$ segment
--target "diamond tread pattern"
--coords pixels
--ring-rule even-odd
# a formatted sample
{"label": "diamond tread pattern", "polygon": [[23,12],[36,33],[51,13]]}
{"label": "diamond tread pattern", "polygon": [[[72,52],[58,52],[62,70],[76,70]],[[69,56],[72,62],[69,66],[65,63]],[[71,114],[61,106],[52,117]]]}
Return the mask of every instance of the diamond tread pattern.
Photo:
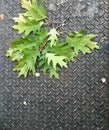
{"label": "diamond tread pattern", "polygon": [[[46,6],[48,10],[48,14],[52,19],[56,19],[60,21],[64,20],[67,16],[70,16],[69,20],[67,20],[65,26],[62,28],[68,31],[77,31],[85,28],[89,30],[89,31],[98,35],[96,39],[100,46],[100,50],[96,50],[92,53],[88,55],[84,56],[80,55],[80,56],[75,63],[70,63],[68,69],[63,69],[60,75],[60,81],[53,78],[51,79],[47,76],[43,75],[42,70],[36,70],[42,75],[37,78],[30,74],[25,80],[23,77],[17,79],[17,73],[11,71],[14,65],[9,59],[5,57],[5,53],[9,46],[8,42],[18,37],[17,33],[11,29],[13,23],[12,18],[17,15],[17,13],[21,11],[20,4],[20,0],[0,0],[0,13],[4,13],[4,19],[0,21],[0,128],[8,129],[25,130],[109,130],[109,110],[109,89],[108,85],[109,73],[108,74],[109,66],[109,42],[108,33],[109,29],[108,22],[108,0],[91,0],[93,1],[85,0],[73,0],[49,1],[44,1]],[[105,83],[100,82],[102,78],[106,79]],[[53,4],[54,9],[51,10],[50,4]]]}

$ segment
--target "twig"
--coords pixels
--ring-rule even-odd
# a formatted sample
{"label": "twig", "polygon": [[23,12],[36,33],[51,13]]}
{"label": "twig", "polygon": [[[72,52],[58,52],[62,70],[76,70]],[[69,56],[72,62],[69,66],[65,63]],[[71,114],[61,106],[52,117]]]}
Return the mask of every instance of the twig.
{"label": "twig", "polygon": [[60,26],[65,23],[66,22],[68,18],[61,22],[54,20],[52,20],[47,17],[47,19],[45,23],[45,25],[56,24],[62,24],[60,25],[58,26]]}
{"label": "twig", "polygon": [[40,46],[39,51],[42,52],[43,48],[44,50],[48,41],[48,36],[44,43]]}

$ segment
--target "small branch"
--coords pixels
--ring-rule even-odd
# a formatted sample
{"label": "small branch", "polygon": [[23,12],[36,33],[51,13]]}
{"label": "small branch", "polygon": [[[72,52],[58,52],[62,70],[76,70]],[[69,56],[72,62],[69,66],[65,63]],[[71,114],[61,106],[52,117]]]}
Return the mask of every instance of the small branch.
{"label": "small branch", "polygon": [[44,25],[50,25],[54,22],[50,19],[47,20],[46,19]]}
{"label": "small branch", "polygon": [[60,25],[59,26],[59,27],[57,26],[58,29],[61,25],[62,26],[64,26],[66,21],[67,21],[68,18],[61,22],[54,20],[52,20],[47,17],[47,20],[45,21],[45,25],[57,24],[62,24]]}
{"label": "small branch", "polygon": [[40,46],[39,51],[42,52],[43,48],[44,50],[48,41],[48,36],[44,43]]}

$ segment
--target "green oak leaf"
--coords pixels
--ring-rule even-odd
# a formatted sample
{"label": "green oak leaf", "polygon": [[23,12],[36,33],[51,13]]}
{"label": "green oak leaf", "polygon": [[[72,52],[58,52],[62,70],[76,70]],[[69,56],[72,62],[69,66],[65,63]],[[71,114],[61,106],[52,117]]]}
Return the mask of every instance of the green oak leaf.
{"label": "green oak leaf", "polygon": [[37,44],[37,38],[35,37],[24,37],[26,38],[22,38],[15,40],[17,41],[11,42],[11,47],[7,52],[7,56],[9,56],[10,57],[12,61],[17,61],[17,64],[13,70],[15,70],[19,71],[19,76],[24,75],[25,78],[30,70],[31,71],[32,71],[33,74],[35,74],[35,68],[37,57],[41,56],[40,55],[39,48],[38,46],[40,46],[38,42]]}
{"label": "green oak leaf", "polygon": [[53,76],[57,79],[59,79],[59,75],[55,69],[54,69],[51,65],[49,69],[50,73],[50,77],[54,77]]}
{"label": "green oak leaf", "polygon": [[80,51],[84,54],[89,53],[91,53],[92,50],[100,48],[99,47],[97,44],[97,42],[94,42],[90,40],[96,37],[96,35],[92,34],[85,35],[85,34],[81,32],[82,33],[78,32],[73,32],[71,33],[67,36],[66,41],[68,43],[68,47],[69,46],[74,49],[74,52],[78,54],[79,50]]}
{"label": "green oak leaf", "polygon": [[34,32],[39,31],[40,27],[43,25],[43,21],[38,22],[34,20],[30,21],[32,20],[23,14],[19,14],[19,17],[14,17],[13,20],[19,24],[13,26],[13,27],[16,31],[17,29],[19,33],[20,34],[24,32],[26,36],[30,34],[31,32],[36,33]]}
{"label": "green oak leaf", "polygon": [[[24,77],[26,77],[29,71],[33,71],[32,72],[34,75],[36,71],[35,70],[37,69],[35,69],[38,63],[36,62],[39,56],[40,56],[40,52],[39,50],[40,46],[44,43],[44,41],[47,36],[48,31],[46,29],[42,29],[39,34],[32,36],[25,36],[27,37],[20,38],[15,41],[11,42],[11,46],[8,51],[7,50],[6,56],[10,57],[12,61],[17,61],[17,64],[14,69],[15,70],[19,71],[19,76],[24,75]],[[41,34],[40,36],[38,35]]]}
{"label": "green oak leaf", "polygon": [[37,0],[30,0],[32,1],[28,0],[21,0],[22,8],[26,9],[26,13],[23,14],[28,17],[32,20],[39,21],[44,20],[46,17],[46,10],[41,0],[39,0],[39,4],[35,1]]}
{"label": "green oak leaf", "polygon": [[58,79],[59,79],[59,74],[57,73],[58,69],[59,68],[55,69],[53,68],[51,63],[49,66],[48,64],[45,64],[44,67],[43,71],[45,75],[47,73],[47,69],[50,73],[50,77],[54,77],[53,76]]}
{"label": "green oak leaf", "polygon": [[56,45],[56,41],[58,41],[58,37],[56,37],[60,35],[59,34],[54,27],[53,30],[52,28],[48,34],[49,38],[48,37],[48,41],[50,41],[50,45],[51,47]]}
{"label": "green oak leaf", "polygon": [[51,49],[51,53],[52,52],[59,56],[63,56],[67,57],[68,61],[74,61],[74,58],[78,56],[77,55],[75,52],[73,52],[71,47],[69,46],[67,46],[69,45],[65,43],[67,42],[61,42],[59,43]]}
{"label": "green oak leaf", "polygon": [[39,49],[34,48],[36,49],[29,50],[31,49],[27,49],[24,55],[19,61],[13,70],[15,71],[15,70],[19,71],[19,75],[17,76],[21,77],[19,76],[24,75],[24,77],[27,77],[28,72],[31,71],[33,72],[31,73],[35,74],[36,70],[35,67],[37,58],[41,55],[40,54],[38,50]]}
{"label": "green oak leaf", "polygon": [[11,58],[12,61],[18,61],[23,58],[24,54],[19,51],[15,51],[15,50],[11,48],[7,51],[6,56]]}
{"label": "green oak leaf", "polygon": [[39,67],[43,66],[43,72],[45,75],[48,71],[50,73],[50,77],[54,77],[53,76],[58,79],[59,79],[59,75],[57,71],[61,70],[60,69],[58,65],[56,68],[57,69],[54,69],[52,63],[51,63],[48,65],[46,58],[43,54],[41,57],[40,55],[40,60]]}
{"label": "green oak leaf", "polygon": [[[33,0],[21,0],[21,7],[26,10],[24,11],[26,12],[20,13],[18,17],[14,17],[13,20],[15,21],[16,25],[13,26],[13,29],[18,30],[19,35],[20,34],[24,34],[22,37],[15,40],[10,43],[11,44],[10,48],[6,51],[6,56],[11,58],[12,61],[16,61],[16,65],[13,70],[15,70],[19,72],[18,76],[24,75],[23,76],[26,78],[30,70],[34,75],[36,73],[36,69],[39,67],[43,67],[43,72],[45,75],[48,71],[50,73],[50,77],[54,77],[58,79],[59,79],[59,77],[58,70],[59,72],[62,67],[67,67],[67,62],[71,62],[70,61],[74,62],[76,57],[79,55],[79,51],[83,53],[83,54],[90,53],[95,49],[98,49],[99,47],[96,42],[92,41],[92,40],[97,35],[91,34],[86,34],[86,30],[83,30],[79,32],[72,32],[67,35],[65,40],[60,42],[59,37],[60,35],[56,29],[57,28],[52,28],[48,33],[48,31],[44,25],[46,25],[46,19],[50,19],[48,18],[47,17],[46,10],[43,4],[42,0],[37,0],[39,1]],[[61,27],[60,24],[58,27]],[[49,21],[52,22],[52,20]]]}
{"label": "green oak leaf", "polygon": [[53,68],[56,69],[57,64],[58,65],[62,67],[67,67],[67,64],[65,60],[68,58],[64,56],[56,56],[56,54],[52,53],[46,53],[46,56],[45,56],[47,60],[48,65],[50,65],[51,62],[53,64]]}

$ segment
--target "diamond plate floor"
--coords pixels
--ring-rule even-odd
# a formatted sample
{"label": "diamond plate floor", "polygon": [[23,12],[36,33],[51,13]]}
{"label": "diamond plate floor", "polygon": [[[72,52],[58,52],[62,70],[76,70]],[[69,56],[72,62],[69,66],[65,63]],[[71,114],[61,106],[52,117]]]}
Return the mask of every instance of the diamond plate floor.
{"label": "diamond plate floor", "polygon": [[108,4],[108,0],[59,0],[44,0],[46,7],[48,10],[48,16],[59,21],[63,21],[66,17],[70,16],[69,20],[68,20],[63,28],[69,31],[77,31],[81,29],[88,29],[89,31],[98,35],[95,41],[99,42],[100,50],[95,50],[92,54],[84,56],[80,56],[75,63],[70,63],[68,69],[63,69],[61,73],[60,80],[52,79],[51,80],[48,76],[44,76],[40,69],[38,72],[42,75],[37,78],[30,74],[25,80],[23,77],[17,79],[17,73],[12,71],[13,65],[8,58],[5,57],[5,53],[8,47],[9,47],[8,43],[9,41],[18,37],[17,33],[10,28],[13,24],[12,18],[17,15],[17,13],[21,11],[20,4],[20,0],[0,0],[0,128],[4,130],[6,129],[21,130],[109,130],[109,37],[108,39],[109,25],[108,23],[109,19]]}

